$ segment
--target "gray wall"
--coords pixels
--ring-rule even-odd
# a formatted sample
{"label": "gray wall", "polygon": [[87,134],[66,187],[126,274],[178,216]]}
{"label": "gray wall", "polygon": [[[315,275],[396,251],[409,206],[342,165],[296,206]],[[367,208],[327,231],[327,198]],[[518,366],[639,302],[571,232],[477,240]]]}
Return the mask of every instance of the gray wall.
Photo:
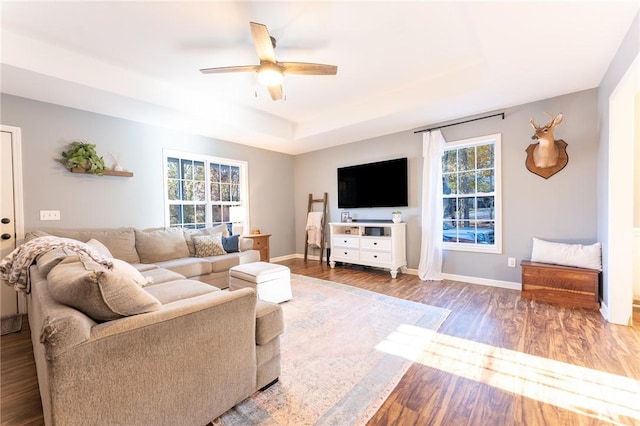
{"label": "gray wall", "polygon": [[[596,99],[597,89],[584,91],[507,109],[505,119],[494,118],[442,129],[445,139],[451,141],[496,133],[502,133],[503,255],[493,254],[445,251],[443,269],[444,273],[520,283],[520,268],[507,268],[507,257],[515,257],[519,260],[530,258],[532,237],[570,243],[594,243],[597,235],[596,200],[596,173],[598,150]],[[409,208],[402,208],[403,218],[408,224],[407,249],[408,267],[417,269],[419,263],[421,226],[419,219],[421,215],[422,135],[407,131],[296,156],[295,163],[296,250],[300,254],[304,249],[304,231],[308,192],[317,196],[324,192],[329,192],[330,221],[340,221],[340,210],[337,206],[337,167],[405,156],[409,158]],[[556,129],[555,137],[568,143],[569,162],[566,168],[547,180],[531,173],[525,168],[526,148],[531,142],[532,129],[528,122],[533,116],[538,124],[549,120],[545,112],[564,113],[564,122]],[[393,208],[372,208],[368,209],[349,209],[351,215],[359,219],[389,219]]]}
{"label": "gray wall", "polygon": [[[598,114],[599,152],[598,161],[598,198],[597,202],[598,214],[598,222],[597,227],[599,240],[603,242],[603,262],[606,268],[608,261],[608,248],[607,244],[609,236],[608,225],[608,208],[609,198],[608,187],[609,165],[609,99],[614,90],[640,51],[640,13],[637,14],[625,38],[619,48],[599,86],[597,102]],[[608,285],[607,274],[603,274],[603,303],[608,306]]]}
{"label": "gray wall", "polygon": [[[271,256],[285,255],[294,252],[294,236],[290,224],[294,221],[292,176],[294,162],[292,156],[209,138],[187,134],[112,117],[3,94],[0,98],[1,124],[22,128],[25,229],[46,228],[85,228],[131,226],[141,228],[164,226],[163,165],[163,148],[247,161],[249,174],[251,226],[271,234]],[[110,152],[119,157],[122,166],[134,173],[134,178],[72,174],[56,161],[68,143],[74,140],[83,140],[96,144],[98,152],[104,157],[107,165],[111,164]],[[61,210],[61,221],[44,221],[39,220],[39,210]]]}

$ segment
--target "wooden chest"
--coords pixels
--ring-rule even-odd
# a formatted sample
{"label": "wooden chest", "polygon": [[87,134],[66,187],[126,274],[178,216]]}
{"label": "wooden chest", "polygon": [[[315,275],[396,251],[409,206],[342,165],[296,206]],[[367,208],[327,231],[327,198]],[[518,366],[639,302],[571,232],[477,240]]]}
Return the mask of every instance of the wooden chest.
{"label": "wooden chest", "polygon": [[599,298],[599,287],[600,271],[597,270],[540,263],[523,260],[521,264],[522,270],[522,286],[521,297],[546,302],[593,309],[599,309],[600,305]]}

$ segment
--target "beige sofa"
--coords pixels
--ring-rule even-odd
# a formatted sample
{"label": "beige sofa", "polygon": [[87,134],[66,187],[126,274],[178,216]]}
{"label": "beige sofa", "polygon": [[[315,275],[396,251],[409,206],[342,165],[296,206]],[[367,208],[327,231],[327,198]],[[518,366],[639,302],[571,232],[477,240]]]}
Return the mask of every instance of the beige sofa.
{"label": "beige sofa", "polygon": [[[30,292],[27,296],[28,316],[46,425],[205,425],[257,390],[277,380],[280,373],[279,335],[285,330],[280,305],[257,300],[254,289],[244,289],[231,292],[191,279],[166,268],[140,266],[141,273],[127,263],[110,259],[111,270],[90,258],[57,248],[41,254],[30,270]],[[122,256],[118,244],[105,240],[104,244]]]}
{"label": "beige sofa", "polygon": [[197,237],[214,235],[219,233],[228,236],[225,225],[196,230],[177,228],[158,228],[141,230],[133,228],[91,229],[85,230],[49,229],[34,231],[27,234],[26,240],[39,236],[50,235],[78,240],[85,243],[94,239],[105,245],[112,257],[126,261],[140,270],[148,270],[154,268],[168,269],[188,278],[204,282],[222,289],[227,288],[229,279],[229,268],[241,264],[260,261],[259,251],[252,249],[253,239],[238,237],[238,251],[214,256],[197,257],[196,248],[194,241]]}

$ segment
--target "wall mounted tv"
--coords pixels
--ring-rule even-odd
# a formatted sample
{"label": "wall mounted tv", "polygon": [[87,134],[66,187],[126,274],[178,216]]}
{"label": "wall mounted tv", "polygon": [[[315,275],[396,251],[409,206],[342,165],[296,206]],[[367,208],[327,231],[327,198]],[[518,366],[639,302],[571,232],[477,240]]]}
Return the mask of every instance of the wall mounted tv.
{"label": "wall mounted tv", "polygon": [[391,160],[357,165],[337,169],[338,185],[338,208],[391,207],[401,207],[408,206],[408,187],[407,158],[399,158]]}

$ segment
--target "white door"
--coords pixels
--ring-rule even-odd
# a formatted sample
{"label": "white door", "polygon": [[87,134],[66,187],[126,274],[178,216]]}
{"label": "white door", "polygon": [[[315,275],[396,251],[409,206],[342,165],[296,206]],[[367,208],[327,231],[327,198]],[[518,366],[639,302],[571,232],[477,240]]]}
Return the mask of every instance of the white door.
{"label": "white door", "polygon": [[[1,131],[0,156],[0,258],[3,258],[13,251],[16,246],[15,208],[13,157],[13,144],[11,132]],[[2,283],[0,295],[0,315],[4,316],[18,313],[17,293],[12,288]]]}

